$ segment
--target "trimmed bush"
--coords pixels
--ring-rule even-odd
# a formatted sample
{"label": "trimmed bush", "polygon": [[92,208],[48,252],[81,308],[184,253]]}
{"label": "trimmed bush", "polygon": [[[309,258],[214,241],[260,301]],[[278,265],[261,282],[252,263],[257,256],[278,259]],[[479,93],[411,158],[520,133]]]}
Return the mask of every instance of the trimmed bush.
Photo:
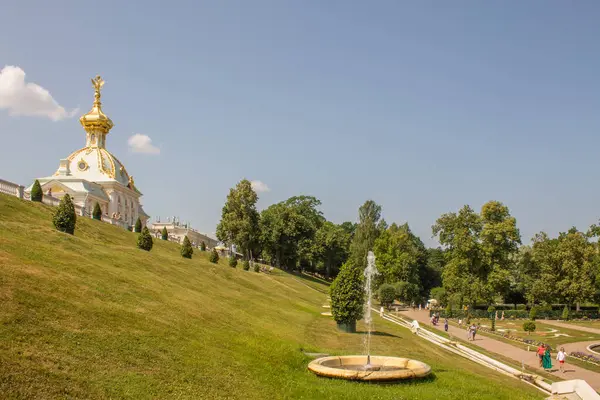
{"label": "trimmed bush", "polygon": [[256,273],[260,272],[260,265],[258,263],[254,262],[254,272],[258,272]]}
{"label": "trimmed bush", "polygon": [[535,306],[533,306],[530,311],[529,314],[529,316],[530,320],[534,321],[537,317],[537,307]]}
{"label": "trimmed bush", "polygon": [[30,194],[31,201],[42,202],[43,196],[43,192],[40,184],[38,180],[36,179],[32,187]]}
{"label": "trimmed bush", "polygon": [[143,250],[149,251],[152,249],[153,245],[153,240],[147,227],[144,227],[138,237],[137,243],[137,247]]}
{"label": "trimmed bush", "polygon": [[523,330],[529,333],[528,334],[535,331],[536,329],[536,325],[534,321],[526,321],[523,325]]}
{"label": "trimmed bush", "polygon": [[562,313],[561,318],[564,320],[568,320],[569,318],[569,307],[570,306],[566,305],[565,306]]}
{"label": "trimmed bush", "polygon": [[495,323],[496,319],[495,316],[496,308],[492,305],[490,305],[487,310],[491,321],[491,330],[494,331],[495,331]]}
{"label": "trimmed bush", "polygon": [[206,244],[203,240],[200,244],[200,250],[204,252],[205,250],[206,252]]}
{"label": "trimmed bush", "polygon": [[364,292],[362,270],[349,263],[345,263],[341,268],[339,273],[333,282],[330,287],[331,305],[331,311],[334,318],[340,328],[344,328],[349,331],[356,331],[355,327],[356,321],[362,318],[363,314]]}
{"label": "trimmed bush", "polygon": [[394,301],[396,297],[396,291],[395,287],[389,284],[382,284],[379,289],[379,297],[380,303],[384,306],[389,309],[389,308]]}
{"label": "trimmed bush", "polygon": [[193,248],[190,241],[186,235],[184,238],[183,243],[181,247],[181,256],[184,258],[192,259],[193,249]]}
{"label": "trimmed bush", "polygon": [[102,211],[100,206],[98,202],[96,202],[93,210],[92,215],[93,219],[97,220],[101,220],[102,216]]}
{"label": "trimmed bush", "polygon": [[245,260],[242,262],[243,270],[248,271],[250,268],[250,262],[247,260]]}
{"label": "trimmed bush", "polygon": [[69,194],[65,194],[62,198],[54,214],[53,221],[55,228],[60,231],[70,234],[74,234],[76,223],[76,217],[75,208],[71,198]]}
{"label": "trimmed bush", "polygon": [[161,232],[161,239],[164,240],[168,240],[168,232],[166,228],[167,227],[163,227],[162,231]]}
{"label": "trimmed bush", "polygon": [[235,268],[237,267],[238,262],[237,258],[233,255],[231,255],[228,260],[228,263],[230,267]]}
{"label": "trimmed bush", "polygon": [[527,308],[528,307],[524,304],[517,304],[517,310],[526,310]]}
{"label": "trimmed bush", "polygon": [[137,218],[134,229],[134,232],[139,233],[142,231],[142,225],[141,220],[138,216],[138,220]]}
{"label": "trimmed bush", "polygon": [[219,259],[219,257],[218,253],[216,249],[213,249],[209,257],[209,261],[212,263],[218,263]]}

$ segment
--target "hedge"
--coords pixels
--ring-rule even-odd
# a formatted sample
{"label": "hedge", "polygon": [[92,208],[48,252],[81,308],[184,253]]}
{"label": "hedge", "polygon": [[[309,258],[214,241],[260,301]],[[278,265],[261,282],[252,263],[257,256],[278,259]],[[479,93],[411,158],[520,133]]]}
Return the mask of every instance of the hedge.
{"label": "hedge", "polygon": [[[473,318],[489,318],[489,314],[487,310],[477,310],[479,309],[465,311],[463,310],[454,310],[438,309],[436,310],[430,310],[430,316],[434,313],[439,313],[441,318],[465,318],[467,313]],[[568,314],[570,319],[600,319],[600,313],[596,310],[594,311],[582,311],[578,312],[572,311]],[[563,310],[550,310],[552,311],[538,309],[536,315],[536,319],[562,319]],[[505,310],[504,315],[505,319],[529,319],[529,311],[525,310]],[[503,311],[498,311],[498,316],[501,317]]]}

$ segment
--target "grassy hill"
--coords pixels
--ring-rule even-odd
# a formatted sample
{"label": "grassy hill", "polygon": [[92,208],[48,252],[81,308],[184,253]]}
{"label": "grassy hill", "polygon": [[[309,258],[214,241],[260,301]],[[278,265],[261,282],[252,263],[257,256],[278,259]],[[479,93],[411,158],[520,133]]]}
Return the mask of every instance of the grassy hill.
{"label": "grassy hill", "polygon": [[158,240],[150,253],[136,249],[136,234],[91,219],[79,218],[74,237],[54,231],[51,221],[52,208],[0,194],[0,393],[2,398],[128,398],[137,399],[196,398],[409,399],[542,399],[543,395],[526,385],[439,350],[411,335],[409,331],[376,319],[377,336],[373,339],[373,353],[417,358],[430,364],[436,374],[427,381],[388,385],[362,384],[314,377],[306,368],[309,359],[301,350],[341,354],[362,353],[362,335],[339,333],[331,319],[321,316],[327,287],[277,270],[272,275],[229,268],[224,260],[218,265],[207,263],[207,255],[197,251],[192,260],[180,258],[178,245]]}

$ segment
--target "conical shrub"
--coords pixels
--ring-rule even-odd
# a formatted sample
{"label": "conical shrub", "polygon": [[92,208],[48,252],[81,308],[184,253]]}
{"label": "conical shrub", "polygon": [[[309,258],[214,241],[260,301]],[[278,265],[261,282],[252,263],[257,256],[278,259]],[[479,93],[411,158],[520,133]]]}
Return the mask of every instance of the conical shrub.
{"label": "conical shrub", "polygon": [[76,217],[75,208],[71,198],[69,194],[65,194],[62,198],[54,214],[53,221],[55,228],[60,231],[70,234],[74,234],[76,223]]}
{"label": "conical shrub", "polygon": [[217,250],[213,248],[209,257],[209,261],[212,263],[218,263],[219,259],[219,256]]}
{"label": "conical shrub", "polygon": [[139,233],[142,231],[142,223],[140,218],[138,217],[135,224],[134,231],[134,232]]}
{"label": "conical shrub", "polygon": [[191,259],[192,257],[193,252],[193,248],[190,241],[187,236],[185,236],[181,248],[181,253],[182,257]]}
{"label": "conical shrub", "polygon": [[149,251],[152,249],[153,245],[153,240],[147,227],[144,227],[138,237],[137,243],[137,247],[144,250]]}
{"label": "conical shrub", "polygon": [[92,213],[93,219],[97,220],[101,220],[102,216],[102,211],[100,206],[98,202],[96,202]]}
{"label": "conical shrub", "polygon": [[43,192],[40,184],[38,180],[36,179],[32,187],[30,195],[31,197],[31,201],[42,202],[43,194]]}
{"label": "conical shrub", "polygon": [[167,227],[163,227],[161,234],[162,241],[163,240],[168,240],[168,232],[166,228]]}

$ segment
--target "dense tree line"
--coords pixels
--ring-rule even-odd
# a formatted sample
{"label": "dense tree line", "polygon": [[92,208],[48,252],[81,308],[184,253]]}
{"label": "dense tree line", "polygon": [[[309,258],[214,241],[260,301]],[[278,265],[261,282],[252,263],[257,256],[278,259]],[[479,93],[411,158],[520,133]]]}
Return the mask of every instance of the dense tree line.
{"label": "dense tree line", "polygon": [[[427,248],[419,237],[414,234],[407,223],[389,225],[382,217],[382,207],[370,199],[358,209],[358,222],[335,223],[328,221],[320,210],[321,202],[313,196],[296,196],[272,205],[260,212],[255,208],[258,197],[247,180],[242,180],[229,192],[217,231],[218,238],[224,243],[237,246],[245,259],[260,258],[283,269],[315,272],[334,279],[343,268],[361,270],[366,266],[367,251],[371,250],[376,254],[379,273],[375,280],[376,289],[383,285],[386,298],[392,293],[390,287],[395,288],[395,298],[406,303],[421,302],[432,296],[444,304],[462,305],[491,304],[497,302],[538,304],[563,303],[575,305],[600,299],[599,251],[597,239],[600,235],[600,226],[593,225],[585,234],[574,228],[553,238],[542,232],[534,236],[531,246],[523,246],[516,219],[511,215],[508,207],[497,201],[487,202],[478,213],[467,205],[457,211],[441,215],[432,227],[432,232],[440,244],[440,248]],[[355,278],[363,275],[349,271],[341,275]],[[344,285],[336,281],[337,288],[356,288],[355,284]]]}

